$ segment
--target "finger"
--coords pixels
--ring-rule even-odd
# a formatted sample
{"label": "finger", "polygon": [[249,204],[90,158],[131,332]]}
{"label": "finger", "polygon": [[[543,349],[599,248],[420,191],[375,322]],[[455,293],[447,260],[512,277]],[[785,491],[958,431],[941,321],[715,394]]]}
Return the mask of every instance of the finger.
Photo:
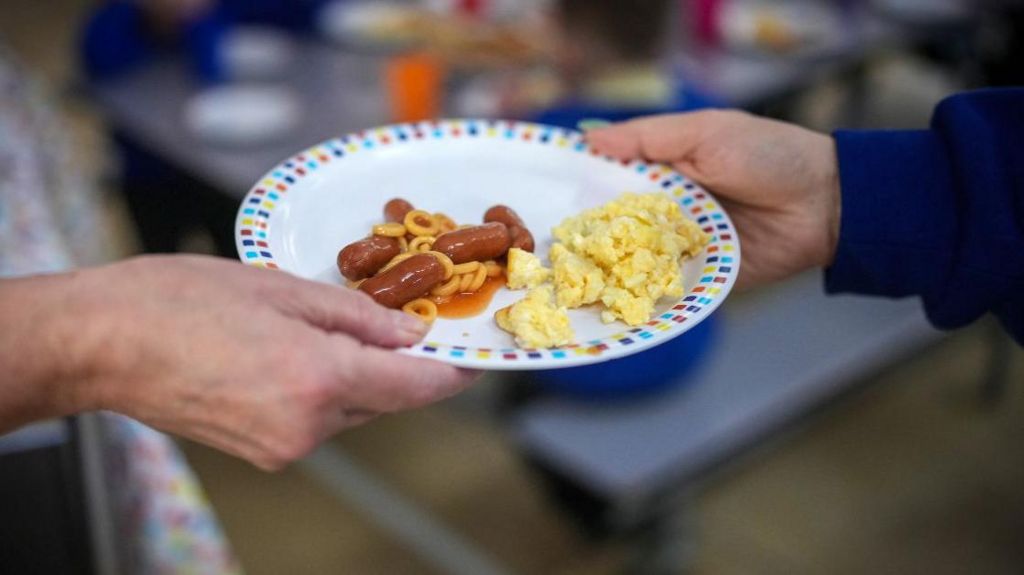
{"label": "finger", "polygon": [[426,323],[404,312],[385,308],[376,303],[365,293],[339,286],[303,280],[284,274],[277,274],[280,285],[274,292],[274,307],[286,314],[328,332],[347,334],[365,343],[388,348],[410,345],[422,339],[430,328]]}
{"label": "finger", "polygon": [[180,434],[181,436],[246,461],[265,471],[275,471],[281,469],[283,463],[270,457],[267,449],[257,444],[249,438],[244,438],[228,429],[206,428],[198,428]]}
{"label": "finger", "polygon": [[379,417],[380,413],[362,410],[352,410],[336,409],[324,419],[321,431],[319,435],[321,442],[332,437],[338,433],[345,430],[363,425]]}
{"label": "finger", "polygon": [[339,365],[339,377],[348,388],[343,395],[349,403],[346,408],[385,413],[413,409],[434,403],[459,393],[471,385],[479,377],[479,372],[460,369],[441,362],[402,354],[369,346],[363,346],[355,352],[338,356],[349,358]]}
{"label": "finger", "polygon": [[345,412],[345,418],[339,430],[347,429],[363,425],[381,416],[381,414],[373,412],[361,411]]}
{"label": "finger", "polygon": [[601,153],[628,160],[641,159],[656,162],[671,163],[684,160],[690,156],[704,138],[706,111],[693,113],[650,116],[633,120],[603,128],[596,129],[586,132],[586,138],[589,144]]}

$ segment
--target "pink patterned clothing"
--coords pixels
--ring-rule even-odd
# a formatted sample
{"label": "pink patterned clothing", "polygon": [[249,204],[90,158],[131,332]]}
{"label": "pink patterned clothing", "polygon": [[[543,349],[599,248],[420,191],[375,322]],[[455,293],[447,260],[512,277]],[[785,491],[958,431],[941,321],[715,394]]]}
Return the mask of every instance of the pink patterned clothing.
{"label": "pink patterned clothing", "polygon": [[[95,189],[69,161],[71,144],[42,91],[5,51],[0,47],[0,278],[62,271],[75,266],[99,263],[107,259]],[[103,414],[104,457],[112,502],[117,515],[119,546],[123,551],[123,572],[144,575],[182,574],[221,575],[242,573],[196,478],[170,438],[130,419],[114,414]]]}

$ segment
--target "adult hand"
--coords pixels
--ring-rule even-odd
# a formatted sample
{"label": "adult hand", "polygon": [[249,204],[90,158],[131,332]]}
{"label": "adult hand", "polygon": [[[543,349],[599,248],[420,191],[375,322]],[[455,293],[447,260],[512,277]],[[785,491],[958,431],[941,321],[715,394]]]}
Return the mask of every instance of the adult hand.
{"label": "adult hand", "polygon": [[812,267],[827,267],[833,260],[839,229],[840,195],[835,145],[830,137],[789,124],[757,117],[742,112],[713,110],[694,113],[648,117],[587,132],[588,142],[599,151],[623,159],[641,159],[670,165],[714,193],[724,206],[737,227],[742,243],[743,256],[739,284],[748,287],[781,279]]}
{"label": "adult hand", "polygon": [[[0,381],[21,381],[21,409],[6,408],[7,422],[16,421],[18,413],[40,417],[103,409],[122,413],[166,431],[196,440],[248,460],[264,469],[275,470],[311,451],[324,438],[381,414],[416,408],[458,393],[471,382],[474,374],[437,362],[398,354],[389,348],[411,344],[423,337],[428,326],[402,312],[385,309],[360,292],[206,257],[143,257],[74,273],[0,283],[0,332],[0,377]],[[25,390],[34,379],[44,381],[42,398]],[[4,401],[0,399],[0,429],[5,425]]]}

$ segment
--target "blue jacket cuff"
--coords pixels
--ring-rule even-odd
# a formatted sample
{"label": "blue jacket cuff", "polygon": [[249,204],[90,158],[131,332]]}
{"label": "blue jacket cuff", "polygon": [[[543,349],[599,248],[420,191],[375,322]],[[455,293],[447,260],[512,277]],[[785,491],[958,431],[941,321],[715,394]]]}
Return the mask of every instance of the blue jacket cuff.
{"label": "blue jacket cuff", "polygon": [[957,237],[956,202],[944,143],[935,132],[926,131],[864,132],[841,131],[835,133],[840,179],[842,208],[839,239],[833,264],[825,273],[826,290],[830,293],[854,292],[863,294],[896,297],[919,295],[932,300],[942,288],[951,269]]}

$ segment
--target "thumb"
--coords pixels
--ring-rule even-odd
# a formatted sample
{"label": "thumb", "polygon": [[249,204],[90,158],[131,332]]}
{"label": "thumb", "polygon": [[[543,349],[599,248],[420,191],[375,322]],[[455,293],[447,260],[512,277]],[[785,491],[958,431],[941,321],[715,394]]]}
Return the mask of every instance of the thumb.
{"label": "thumb", "polygon": [[693,154],[705,137],[709,118],[713,111],[704,111],[691,113],[650,116],[592,130],[586,132],[586,140],[594,148],[602,153],[624,160],[643,160],[662,163],[686,162]]}
{"label": "thumb", "polygon": [[388,348],[409,345],[419,341],[427,333],[429,326],[422,321],[406,313],[381,306],[363,292],[343,287],[296,278],[279,272],[280,284],[272,293],[272,304],[281,312],[328,333],[344,333],[365,343]]}

